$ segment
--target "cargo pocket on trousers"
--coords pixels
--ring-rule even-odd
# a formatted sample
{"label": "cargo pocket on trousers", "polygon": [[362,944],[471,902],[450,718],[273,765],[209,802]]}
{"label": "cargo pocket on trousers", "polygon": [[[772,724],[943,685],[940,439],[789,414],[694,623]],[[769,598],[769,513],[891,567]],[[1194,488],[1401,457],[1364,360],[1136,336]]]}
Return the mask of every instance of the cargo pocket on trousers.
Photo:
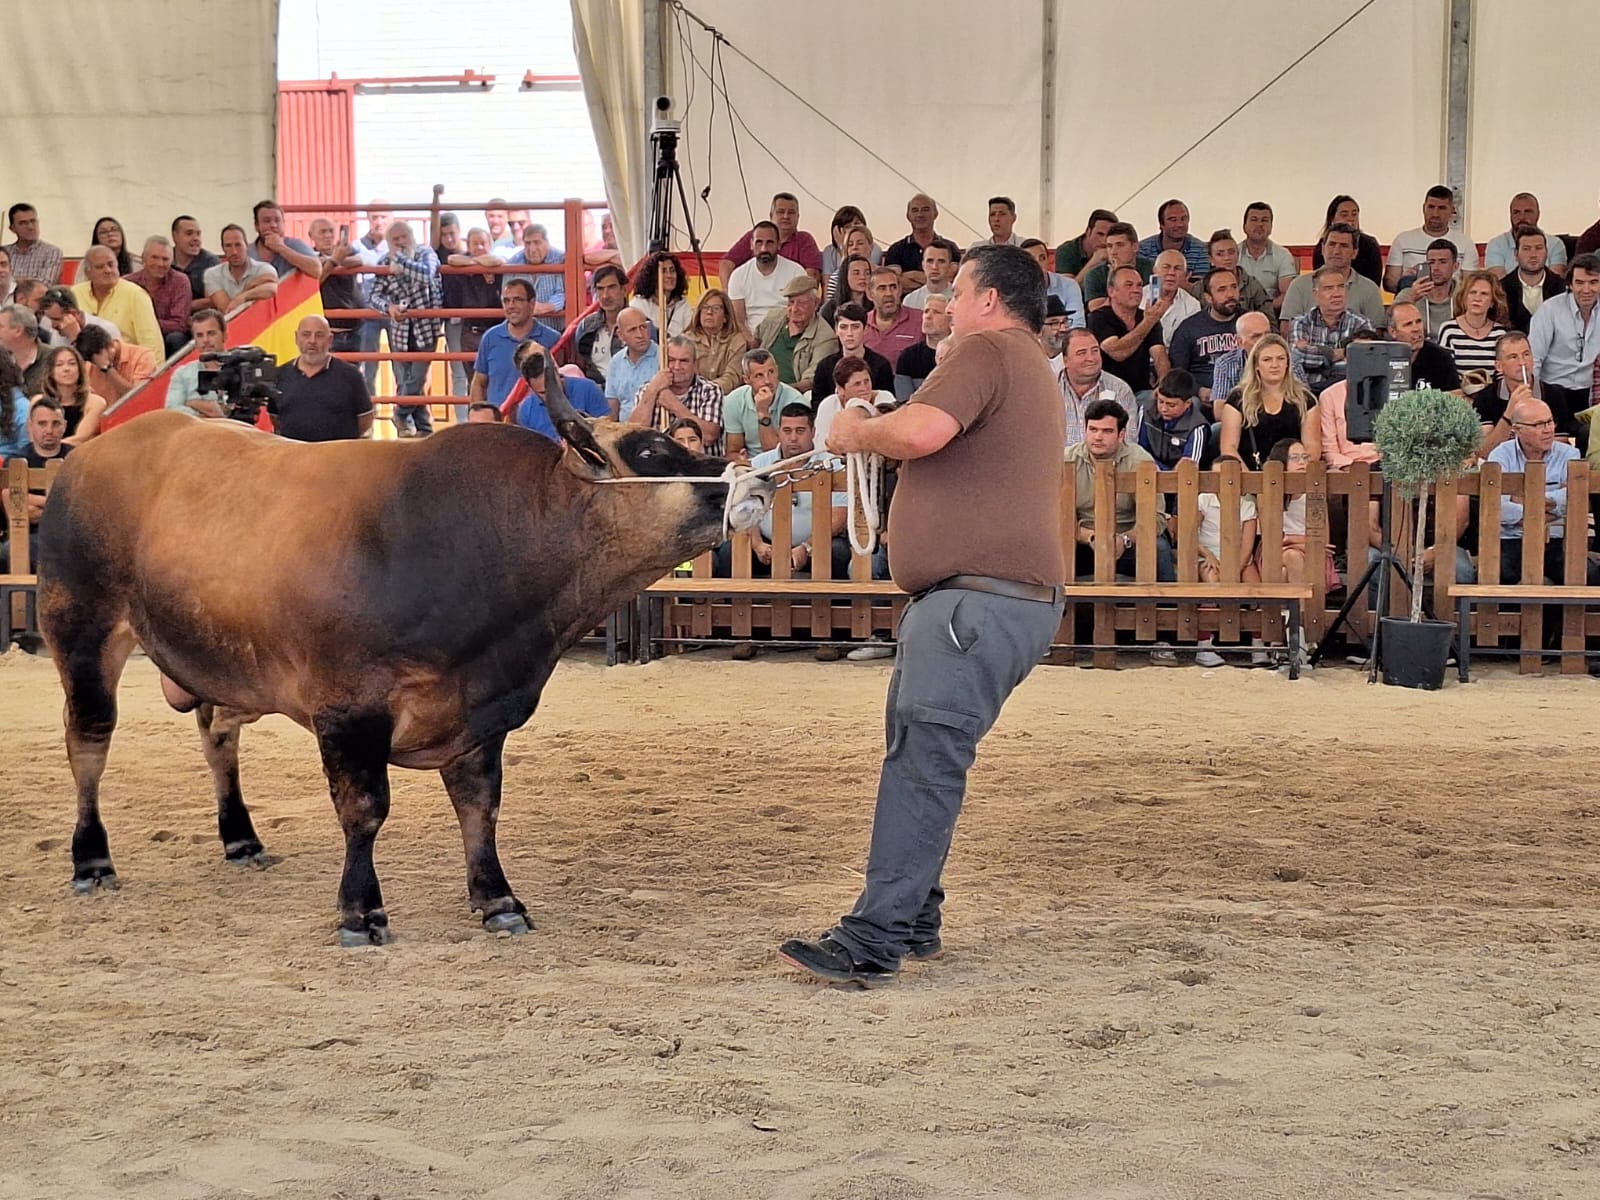
{"label": "cargo pocket on trousers", "polygon": [[959,731],[975,739],[980,733],[981,722],[977,715],[923,704],[913,704],[911,711],[912,722],[938,725]]}

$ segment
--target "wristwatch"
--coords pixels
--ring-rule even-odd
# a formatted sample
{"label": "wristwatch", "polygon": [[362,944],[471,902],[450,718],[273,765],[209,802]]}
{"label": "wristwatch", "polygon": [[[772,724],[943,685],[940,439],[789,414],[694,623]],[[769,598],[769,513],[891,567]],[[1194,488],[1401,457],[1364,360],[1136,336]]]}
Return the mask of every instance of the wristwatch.
{"label": "wristwatch", "polygon": [[758,424],[763,427],[771,427],[772,425],[771,417],[763,417],[758,419]]}

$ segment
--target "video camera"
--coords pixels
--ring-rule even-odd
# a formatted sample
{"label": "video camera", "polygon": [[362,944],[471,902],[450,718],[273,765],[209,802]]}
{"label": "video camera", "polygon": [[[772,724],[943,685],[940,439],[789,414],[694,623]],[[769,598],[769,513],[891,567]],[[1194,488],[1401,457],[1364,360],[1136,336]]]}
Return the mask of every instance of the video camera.
{"label": "video camera", "polygon": [[279,401],[282,394],[277,385],[278,369],[275,361],[265,350],[255,346],[245,346],[217,353],[200,355],[202,367],[198,377],[198,391],[219,393],[224,397],[222,405],[228,417],[250,424],[256,423],[262,403]]}

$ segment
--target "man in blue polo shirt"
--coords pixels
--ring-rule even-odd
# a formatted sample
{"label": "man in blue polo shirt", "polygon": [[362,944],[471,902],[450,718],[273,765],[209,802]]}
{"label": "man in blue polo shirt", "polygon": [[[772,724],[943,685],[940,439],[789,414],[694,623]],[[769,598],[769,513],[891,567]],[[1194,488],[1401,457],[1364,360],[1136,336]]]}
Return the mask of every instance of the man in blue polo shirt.
{"label": "man in blue polo shirt", "polygon": [[[517,407],[514,417],[515,424],[558,442],[560,438],[544,404],[546,359],[544,348],[531,340],[518,346],[515,352],[516,368],[520,377],[527,378],[530,393]],[[561,383],[568,402],[580,412],[593,417],[611,417],[610,408],[600,388],[587,378],[563,375]]]}
{"label": "man in blue polo shirt", "polygon": [[507,319],[483,332],[478,349],[469,390],[471,403],[486,402],[499,407],[504,403],[519,376],[515,361],[515,352],[520,344],[531,339],[546,348],[553,348],[560,339],[560,331],[535,319],[532,310],[532,287],[526,279],[507,280],[502,286],[501,305]]}
{"label": "man in blue polo shirt", "polygon": [[636,405],[640,389],[662,369],[658,346],[651,338],[651,325],[647,317],[636,309],[629,307],[621,311],[616,320],[616,335],[624,347],[613,356],[606,373],[605,395],[617,420],[628,421]]}

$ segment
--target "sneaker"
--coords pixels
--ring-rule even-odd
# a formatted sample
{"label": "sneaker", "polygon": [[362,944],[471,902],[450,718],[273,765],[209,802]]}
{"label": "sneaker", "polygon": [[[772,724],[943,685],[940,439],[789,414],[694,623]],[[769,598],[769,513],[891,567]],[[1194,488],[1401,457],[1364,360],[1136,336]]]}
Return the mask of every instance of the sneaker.
{"label": "sneaker", "polygon": [[875,638],[868,643],[857,647],[848,652],[845,657],[849,661],[866,661],[892,657],[895,653],[895,647],[879,639]]}
{"label": "sneaker", "polygon": [[814,657],[817,662],[837,662],[845,655],[839,646],[831,644],[824,644],[816,648]]}
{"label": "sneaker", "polygon": [[940,958],[943,952],[942,941],[938,934],[927,937],[913,938],[907,942],[907,956],[918,961],[930,961]]}
{"label": "sneaker", "polygon": [[1219,668],[1226,665],[1225,659],[1212,648],[1203,645],[1196,653],[1196,664],[1204,668]]}
{"label": "sneaker", "polygon": [[1155,649],[1151,654],[1151,660],[1154,665],[1166,667],[1176,667],[1180,665],[1176,652],[1166,643],[1158,642]]}
{"label": "sneaker", "polygon": [[1251,667],[1270,667],[1274,664],[1270,653],[1264,650],[1256,650],[1251,652],[1250,657],[1250,663]]}
{"label": "sneaker", "polygon": [[757,648],[753,642],[743,642],[734,646],[731,655],[732,661],[748,661],[756,657]]}
{"label": "sneaker", "polygon": [[887,968],[877,964],[856,962],[845,947],[834,941],[830,935],[825,934],[815,942],[792,938],[779,946],[778,955],[786,961],[820,979],[834,983],[850,983],[862,988],[878,987],[893,982],[898,968]]}

